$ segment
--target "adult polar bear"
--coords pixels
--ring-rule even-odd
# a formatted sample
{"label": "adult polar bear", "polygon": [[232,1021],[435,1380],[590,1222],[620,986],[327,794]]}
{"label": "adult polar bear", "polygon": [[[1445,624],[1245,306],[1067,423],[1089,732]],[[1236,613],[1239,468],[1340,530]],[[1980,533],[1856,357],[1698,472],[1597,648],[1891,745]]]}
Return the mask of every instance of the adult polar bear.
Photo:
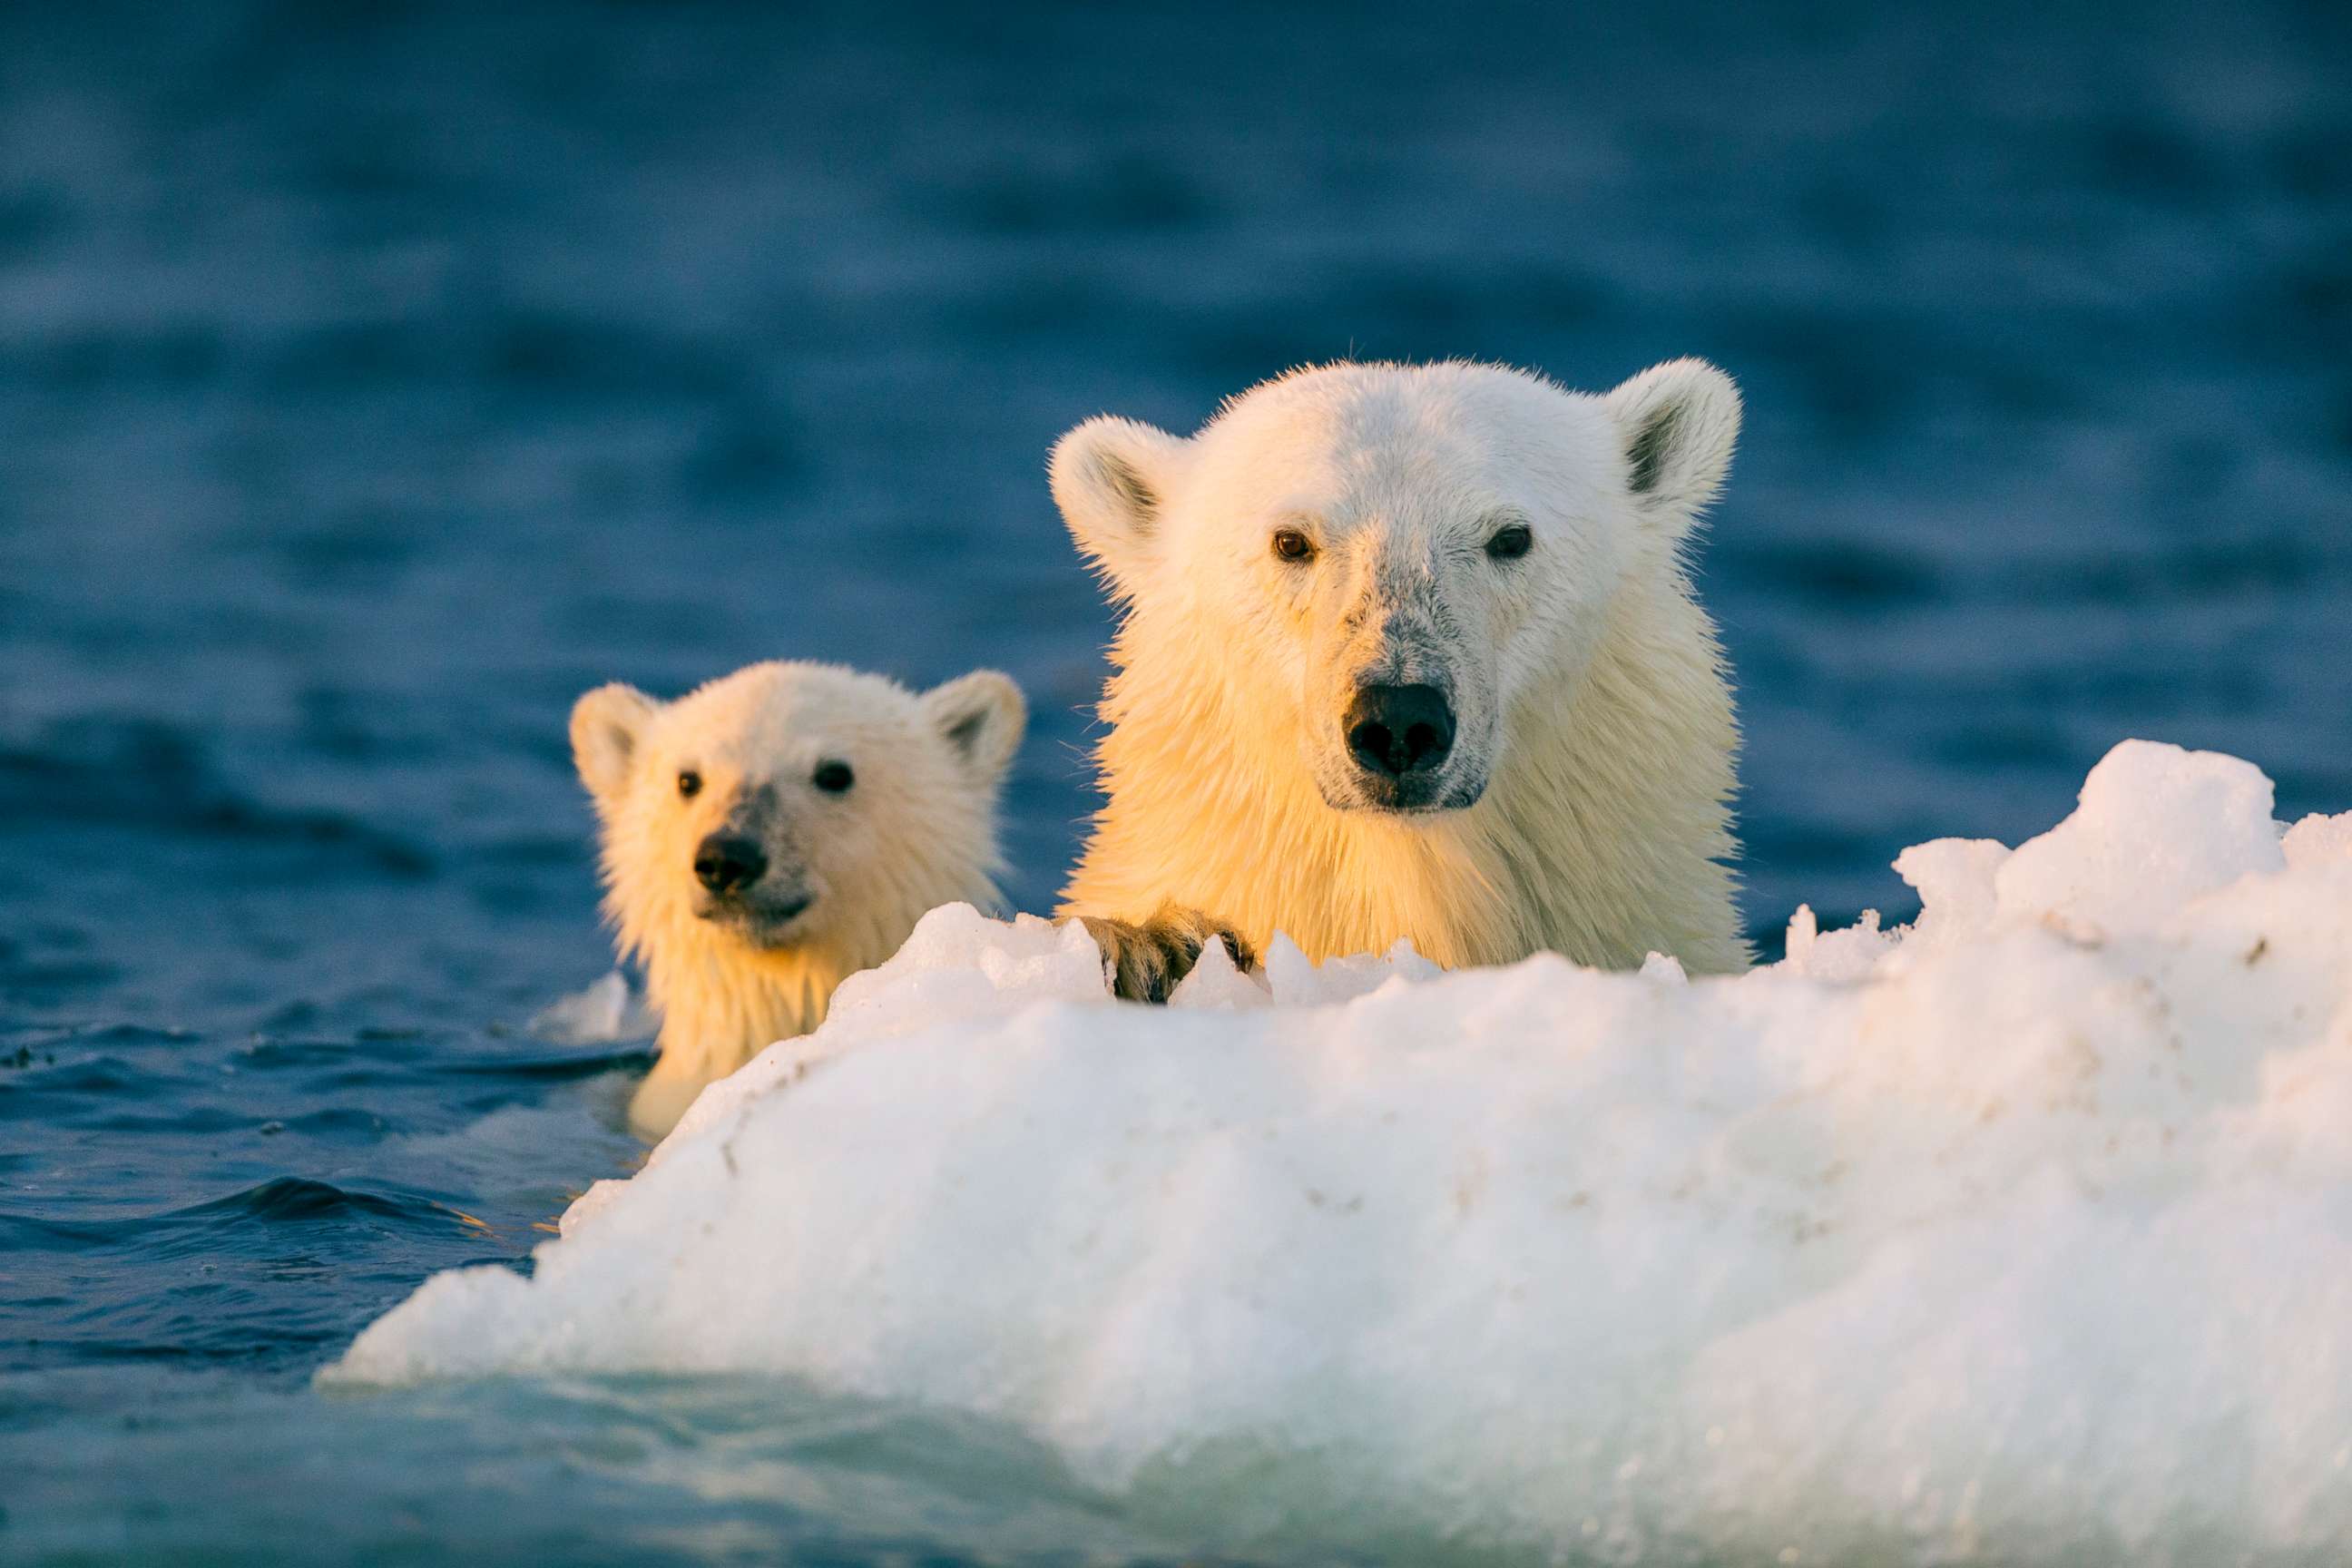
{"label": "adult polar bear", "polygon": [[1386,949],[1402,937],[1444,966],[1507,963],[1546,949],[1596,966],[1632,967],[1657,950],[1696,973],[1737,971],[1750,960],[1733,906],[1731,810],[1738,732],[1716,628],[1694,598],[1684,557],[1695,523],[1724,481],[1740,420],[1735,384],[1712,364],[1685,359],[1658,366],[1597,397],[1496,365],[1343,363],[1293,372],[1232,400],[1192,439],[1108,415],[1076,427],[1054,449],[1051,484],[1069,528],[1124,613],[1112,650],[1098,763],[1108,800],[1066,893],[1063,912],[1088,920],[1121,995],[1163,998],[1213,931],[1259,950],[1279,930],[1314,958]]}

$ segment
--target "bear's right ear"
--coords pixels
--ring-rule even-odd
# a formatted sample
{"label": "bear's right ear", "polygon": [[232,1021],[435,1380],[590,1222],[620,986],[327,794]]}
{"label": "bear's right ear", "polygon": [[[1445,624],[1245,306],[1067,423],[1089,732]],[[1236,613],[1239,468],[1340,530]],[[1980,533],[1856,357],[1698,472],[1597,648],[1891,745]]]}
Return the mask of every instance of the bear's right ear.
{"label": "bear's right ear", "polygon": [[659,705],[635,688],[616,681],[593,689],[578,700],[572,712],[570,730],[575,763],[582,781],[597,805],[604,808],[616,802],[625,789],[644,727]]}
{"label": "bear's right ear", "polygon": [[1120,597],[1131,599],[1148,564],[1171,489],[1190,459],[1190,442],[1146,424],[1104,415],[1078,426],[1057,441],[1048,462],[1052,493],[1075,540]]}

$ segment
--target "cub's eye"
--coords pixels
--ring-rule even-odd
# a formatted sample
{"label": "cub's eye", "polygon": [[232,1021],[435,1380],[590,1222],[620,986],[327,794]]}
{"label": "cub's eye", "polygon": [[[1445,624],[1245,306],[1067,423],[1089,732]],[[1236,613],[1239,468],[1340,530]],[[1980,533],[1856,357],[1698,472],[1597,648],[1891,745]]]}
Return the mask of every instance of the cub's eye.
{"label": "cub's eye", "polygon": [[1313,543],[1303,531],[1289,527],[1276,531],[1272,536],[1272,549],[1277,558],[1288,563],[1302,563],[1311,560],[1316,552]]}
{"label": "cub's eye", "polygon": [[697,795],[703,786],[703,779],[698,771],[688,769],[678,773],[677,783],[677,791],[681,797],[691,798]]}
{"label": "cub's eye", "polygon": [[838,795],[847,792],[855,784],[855,774],[849,764],[839,760],[827,760],[819,764],[813,773],[813,782],[817,788],[829,794]]}
{"label": "cub's eye", "polygon": [[1497,560],[1516,560],[1528,554],[1532,545],[1532,531],[1526,524],[1513,523],[1499,530],[1486,541],[1486,550],[1490,558]]}

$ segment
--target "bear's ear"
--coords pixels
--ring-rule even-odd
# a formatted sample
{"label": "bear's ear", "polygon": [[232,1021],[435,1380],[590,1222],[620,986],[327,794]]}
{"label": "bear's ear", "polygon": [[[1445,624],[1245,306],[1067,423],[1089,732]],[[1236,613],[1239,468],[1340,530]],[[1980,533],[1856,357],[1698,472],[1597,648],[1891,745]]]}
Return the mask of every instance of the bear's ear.
{"label": "bear's ear", "polygon": [[992,785],[1004,773],[1025,731],[1026,703],[1019,689],[1007,675],[982,668],[924,692],[919,699],[925,716],[964,765],[980,780]]}
{"label": "bear's ear", "polygon": [[570,730],[575,763],[583,782],[599,807],[609,807],[624,793],[643,730],[659,705],[634,687],[615,682],[594,689],[579,699],[572,710]]}
{"label": "bear's ear", "polygon": [[1690,527],[1720,490],[1728,468],[1741,421],[1741,398],[1730,377],[1716,366],[1697,359],[1683,359],[1655,366],[1626,381],[1602,399],[1616,428],[1625,461],[1628,489],[1638,510],[1678,535]]}
{"label": "bear's ear", "polygon": [[1075,540],[1121,597],[1131,597],[1150,558],[1170,489],[1190,459],[1190,442],[1151,426],[1105,415],[1078,426],[1057,441],[1048,463],[1052,493]]}

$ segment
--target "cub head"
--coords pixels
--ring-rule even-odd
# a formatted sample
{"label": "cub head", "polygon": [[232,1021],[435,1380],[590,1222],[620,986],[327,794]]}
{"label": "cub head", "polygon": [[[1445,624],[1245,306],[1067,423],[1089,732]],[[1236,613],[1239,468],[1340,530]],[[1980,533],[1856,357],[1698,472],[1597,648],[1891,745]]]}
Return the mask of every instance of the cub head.
{"label": "cub head", "polygon": [[1479,801],[1498,759],[1511,701],[1588,659],[1626,582],[1639,574],[1680,587],[1680,545],[1725,479],[1739,423],[1739,395],[1715,366],[1686,359],[1654,368],[1601,396],[1568,392],[1529,374],[1478,364],[1342,364],[1297,372],[1243,394],[1190,439],[1109,416],[1078,426],[1056,446],[1050,467],[1055,497],[1073,534],[1129,614],[1118,651],[1129,665],[1155,656],[1237,673],[1242,710],[1264,723],[1270,743],[1293,745],[1326,803],[1336,810],[1415,814],[1466,808]]}
{"label": "cub head", "polygon": [[666,703],[623,684],[602,686],[578,700],[570,726],[575,762],[599,818],[609,906],[626,949],[656,961],[664,942],[704,938],[765,951],[827,942],[876,963],[895,949],[922,913],[941,901],[992,896],[989,879],[999,868],[994,829],[994,798],[1025,726],[1025,704],[1011,679],[980,670],[919,695],[882,678],[817,664],[769,662],[751,666]]}

